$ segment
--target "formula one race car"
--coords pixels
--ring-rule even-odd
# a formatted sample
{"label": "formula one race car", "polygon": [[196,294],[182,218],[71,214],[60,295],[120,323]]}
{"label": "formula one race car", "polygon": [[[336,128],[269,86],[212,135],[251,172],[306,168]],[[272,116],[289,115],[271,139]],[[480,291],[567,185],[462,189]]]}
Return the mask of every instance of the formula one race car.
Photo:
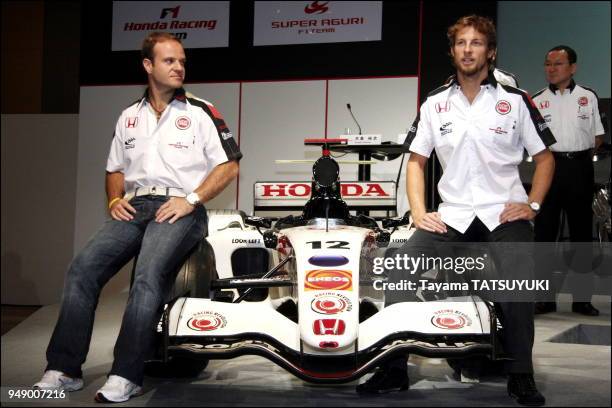
{"label": "formula one race car", "polygon": [[205,367],[209,359],[227,359],[247,354],[263,356],[305,381],[317,383],[342,383],[357,379],[398,354],[407,352],[429,357],[458,358],[475,355],[496,358],[500,355],[497,336],[499,325],[493,306],[475,296],[428,301],[385,304],[385,292],[376,288],[375,281],[384,281],[384,276],[373,272],[373,260],[394,250],[412,234],[408,217],[382,220],[382,229],[372,217],[351,215],[342,195],[338,164],[330,155],[328,148],[331,143],[343,143],[342,139],[307,140],[306,144],[323,146],[323,154],[313,165],[310,196],[299,216],[290,215],[277,220],[273,228],[269,219],[248,216],[238,211],[209,211],[208,235],[179,271],[174,292],[165,307],[157,332],[159,364],[172,364],[185,374],[195,375]]}

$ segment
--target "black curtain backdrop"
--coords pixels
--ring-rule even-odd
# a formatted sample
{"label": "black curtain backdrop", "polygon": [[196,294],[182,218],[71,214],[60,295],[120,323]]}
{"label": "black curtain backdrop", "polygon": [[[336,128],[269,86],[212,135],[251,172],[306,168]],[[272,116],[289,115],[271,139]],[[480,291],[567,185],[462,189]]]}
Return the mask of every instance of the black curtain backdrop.
{"label": "black curtain backdrop", "polygon": [[[231,1],[230,6],[230,22],[229,47],[192,49],[186,50],[188,60],[187,71],[187,82],[205,82],[326,78],[368,77],[418,75],[419,25],[419,2],[383,2],[383,25],[381,41],[294,45],[253,46],[254,1]],[[134,84],[147,82],[141,66],[139,51],[111,51],[112,35],[112,2],[86,2],[82,8],[81,73],[80,85]]]}

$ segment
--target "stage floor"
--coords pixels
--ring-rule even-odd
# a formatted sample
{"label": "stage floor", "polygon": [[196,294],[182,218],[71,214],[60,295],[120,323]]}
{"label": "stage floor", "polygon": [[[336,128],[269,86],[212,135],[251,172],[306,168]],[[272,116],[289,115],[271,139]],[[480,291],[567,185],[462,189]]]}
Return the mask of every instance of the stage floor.
{"label": "stage floor", "polygon": [[[410,390],[376,397],[362,397],[355,393],[356,382],[339,386],[315,386],[297,379],[266,359],[250,355],[232,360],[212,361],[198,379],[169,379],[145,378],[144,395],[121,404],[125,406],[198,406],[202,405],[225,406],[348,406],[519,406],[507,396],[505,379],[501,377],[483,378],[479,384],[465,384],[453,379],[453,372],[444,360],[411,356],[409,368]],[[559,312],[536,317],[536,333],[534,351],[535,378],[540,390],[546,397],[548,406],[611,406],[611,345],[590,345],[548,342],[552,337],[579,325],[606,326],[608,344],[610,337],[610,296],[595,296],[594,303],[603,314],[598,317],[584,317],[569,312],[570,303],[561,303]],[[7,388],[29,387],[39,379],[45,367],[45,351],[58,314],[59,305],[50,305],[42,308],[2,337],[1,357],[3,397]],[[112,352],[127,297],[126,292],[100,300],[89,356],[83,368],[85,385],[83,390],[69,394],[69,400],[14,403],[2,399],[2,406],[71,406],[100,405],[93,401],[96,390],[103,385],[112,362]]]}

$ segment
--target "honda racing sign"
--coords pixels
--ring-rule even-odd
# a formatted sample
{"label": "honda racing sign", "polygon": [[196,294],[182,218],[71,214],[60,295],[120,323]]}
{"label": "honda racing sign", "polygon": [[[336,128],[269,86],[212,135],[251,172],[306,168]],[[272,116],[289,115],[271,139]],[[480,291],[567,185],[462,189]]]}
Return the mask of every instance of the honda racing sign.
{"label": "honda racing sign", "polygon": [[150,2],[128,1],[113,1],[113,26],[112,51],[131,50],[139,50],[146,35],[154,31],[163,31],[172,33],[181,40],[185,48],[200,48],[227,47],[229,35],[229,1],[194,1],[174,2],[156,1]]}
{"label": "honda racing sign", "polygon": [[255,1],[254,46],[289,44],[327,43],[340,42],[375,41],[381,40],[382,22],[382,1]]}
{"label": "honda racing sign", "polygon": [[[286,182],[256,182],[254,186],[254,210],[301,210],[311,196],[311,183],[303,181],[288,181]],[[396,203],[396,183],[392,181],[371,181],[367,182],[357,181],[347,181],[341,183],[340,190],[342,198],[350,208],[389,209],[395,209]]]}

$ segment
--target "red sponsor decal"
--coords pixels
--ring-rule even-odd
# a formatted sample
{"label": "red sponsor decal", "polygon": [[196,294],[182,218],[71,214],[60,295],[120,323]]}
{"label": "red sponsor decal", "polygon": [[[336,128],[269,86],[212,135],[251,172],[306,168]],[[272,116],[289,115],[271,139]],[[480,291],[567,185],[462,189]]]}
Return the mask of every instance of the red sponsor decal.
{"label": "red sponsor decal", "polygon": [[360,196],[367,196],[388,197],[389,195],[384,190],[380,184],[367,184],[365,192],[363,186],[356,184],[346,183],[341,185],[341,195],[345,197]]}
{"label": "red sponsor decal", "polygon": [[306,6],[304,10],[306,14],[322,14],[328,11],[329,7],[328,9],[327,4],[330,2],[326,2],[319,4],[319,1],[315,1],[308,5]]}
{"label": "red sponsor decal", "polygon": [[508,101],[502,100],[497,103],[495,108],[497,113],[501,114],[502,115],[508,114],[511,110],[511,105]]}
{"label": "red sponsor decal", "polygon": [[138,122],[138,117],[129,117],[127,118],[126,119],[126,128],[134,128],[137,126]]}
{"label": "red sponsor decal", "polygon": [[539,104],[539,108],[542,109],[548,109],[550,105],[549,101],[547,100],[545,101],[541,101]]}
{"label": "red sponsor decal", "polygon": [[319,347],[322,348],[337,348],[339,345],[339,343],[334,341],[324,341],[319,343]]}
{"label": "red sponsor decal", "polygon": [[187,322],[187,326],[191,329],[197,331],[210,331],[225,327],[227,323],[226,318],[222,315],[216,312],[202,312],[195,315]]}
{"label": "red sponsor decal", "polygon": [[344,321],[339,319],[318,319],[313,322],[313,333],[316,335],[343,335],[346,329],[346,325]]}
{"label": "red sponsor decal", "polygon": [[328,315],[340,313],[344,311],[350,311],[352,308],[350,300],[346,297],[339,294],[331,293],[328,294],[318,295],[311,303],[312,310],[320,314],[328,314]]}
{"label": "red sponsor decal", "polygon": [[316,290],[343,290],[352,291],[352,271],[328,269],[329,270],[311,270],[306,274],[305,285],[305,291]]}
{"label": "red sponsor decal", "polygon": [[578,99],[578,102],[579,106],[587,106],[588,104],[588,98],[583,96]]}
{"label": "red sponsor decal", "polygon": [[454,330],[463,328],[463,327],[471,325],[471,320],[468,316],[463,313],[458,311],[448,310],[442,310],[435,313],[430,322],[435,326],[442,329]]}
{"label": "red sponsor decal", "polygon": [[[262,197],[306,197],[311,195],[311,184],[299,183],[297,184],[264,184]],[[364,186],[359,184],[343,183],[341,186],[341,195],[344,197],[389,197],[389,194],[385,192],[383,187],[377,183],[368,183]]]}
{"label": "red sponsor decal", "polygon": [[507,131],[504,130],[500,127],[496,127],[498,128],[489,128],[489,130],[491,130],[497,134],[507,134]]}
{"label": "red sponsor decal", "polygon": [[191,123],[190,119],[186,116],[180,116],[182,117],[178,117],[175,122],[176,127],[181,130],[185,130],[189,128],[191,124]]}
{"label": "red sponsor decal", "polygon": [[436,102],[435,108],[437,113],[445,112],[449,112],[450,110],[450,101],[449,103],[448,101],[443,104],[438,102],[437,104]]}

